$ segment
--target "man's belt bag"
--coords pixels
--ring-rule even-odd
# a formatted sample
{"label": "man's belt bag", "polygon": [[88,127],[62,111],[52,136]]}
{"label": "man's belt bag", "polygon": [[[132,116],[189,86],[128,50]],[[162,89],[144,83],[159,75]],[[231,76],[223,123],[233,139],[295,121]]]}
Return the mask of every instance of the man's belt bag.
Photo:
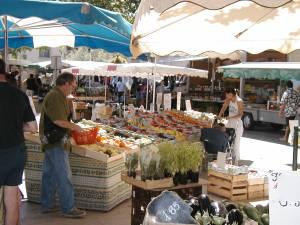
{"label": "man's belt bag", "polygon": [[48,117],[46,113],[44,113],[44,134],[47,139],[49,144],[52,144],[60,142],[66,135],[67,133],[67,129],[57,126],[56,124],[52,122],[50,118]]}

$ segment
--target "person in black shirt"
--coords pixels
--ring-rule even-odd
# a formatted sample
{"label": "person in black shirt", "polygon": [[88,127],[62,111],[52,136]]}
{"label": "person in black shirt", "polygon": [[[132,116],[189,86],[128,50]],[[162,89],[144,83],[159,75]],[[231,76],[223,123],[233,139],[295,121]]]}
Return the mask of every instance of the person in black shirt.
{"label": "person in black shirt", "polygon": [[35,120],[35,117],[31,108],[29,100],[25,93],[8,83],[6,79],[5,70],[5,64],[3,60],[0,60],[0,125],[0,185],[4,190],[5,223],[11,225],[17,225],[19,220],[19,200],[20,195],[18,187],[22,182],[22,177],[26,159],[25,154],[24,131],[33,132],[37,132],[37,124]]}

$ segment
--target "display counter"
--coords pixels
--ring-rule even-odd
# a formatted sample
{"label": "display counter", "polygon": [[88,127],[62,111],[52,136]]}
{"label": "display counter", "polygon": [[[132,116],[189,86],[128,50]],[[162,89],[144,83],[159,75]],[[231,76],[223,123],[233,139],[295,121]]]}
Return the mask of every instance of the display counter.
{"label": "display counter", "polygon": [[[121,171],[123,171],[125,167],[123,154],[117,155],[109,158],[104,156],[105,154],[95,151],[93,155],[88,155],[93,151],[89,151],[88,146],[84,147],[80,146],[73,146],[72,151],[69,157],[73,178],[72,176],[75,192],[75,198],[76,206],[83,209],[107,211],[110,210],[131,196],[131,186],[122,181],[121,180]],[[42,176],[42,167],[44,155],[41,149],[39,138],[36,134],[25,134],[27,150],[27,162],[25,168],[25,177],[28,200],[32,202],[40,203],[41,182]],[[98,159],[94,159],[95,155],[97,155]]]}
{"label": "display counter", "polygon": [[125,175],[124,173],[121,178],[127,183],[132,185],[132,196],[131,221],[131,225],[138,225],[142,224],[146,213],[146,209],[151,200],[161,194],[164,190],[168,190],[176,192],[182,198],[186,199],[190,196],[198,196],[202,194],[206,194],[207,190],[208,180],[200,178],[198,182],[184,185],[179,185],[166,188],[156,188],[154,187],[150,189],[144,186],[139,184],[136,180]]}

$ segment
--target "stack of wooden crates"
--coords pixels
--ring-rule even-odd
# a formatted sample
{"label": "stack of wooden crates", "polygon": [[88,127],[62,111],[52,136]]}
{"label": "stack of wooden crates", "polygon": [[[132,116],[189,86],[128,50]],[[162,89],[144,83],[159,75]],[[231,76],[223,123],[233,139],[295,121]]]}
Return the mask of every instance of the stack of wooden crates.
{"label": "stack of wooden crates", "polygon": [[263,176],[259,177],[246,174],[232,175],[212,170],[208,170],[208,193],[209,193],[228,199],[232,201],[243,201],[250,200],[268,198],[268,183],[267,179]]}
{"label": "stack of wooden crates", "polygon": [[[73,177],[73,181],[75,192],[75,196],[76,206],[80,208],[87,209],[104,211],[108,211],[125,200],[131,197],[131,186],[122,181],[121,180],[121,171],[125,170],[125,165],[123,156],[117,157],[116,160],[105,162],[71,153],[69,159]],[[26,142],[27,150],[27,162],[25,168],[25,172],[26,188],[29,201],[40,203],[41,184],[42,176],[42,167],[44,155],[39,144],[31,142]]]}

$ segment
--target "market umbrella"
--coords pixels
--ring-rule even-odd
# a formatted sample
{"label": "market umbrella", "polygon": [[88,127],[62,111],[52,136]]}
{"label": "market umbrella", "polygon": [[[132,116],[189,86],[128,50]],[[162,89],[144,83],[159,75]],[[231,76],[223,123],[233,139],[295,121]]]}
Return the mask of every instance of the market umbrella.
{"label": "market umbrella", "polygon": [[124,19],[119,13],[117,13],[97,7],[85,2],[68,2],[44,0],[0,0],[0,15],[7,15],[23,19],[30,17],[36,17],[40,18],[44,20],[51,20],[59,18],[64,18],[75,23],[86,24],[101,24],[105,26],[109,27],[115,30],[122,30],[126,33],[130,27],[123,27]]}
{"label": "market umbrella", "polygon": [[287,80],[300,80],[300,63],[292,62],[246,62],[248,63],[243,63],[226,66],[222,66],[217,69],[224,74],[224,77],[231,78],[243,78],[247,79],[251,78],[260,79],[269,79],[274,80],[272,79]]}
{"label": "market umbrella", "polygon": [[[119,26],[124,28],[124,32],[117,31],[109,27],[98,24],[82,24],[70,22],[66,19],[45,20],[35,17],[31,17],[23,19],[19,19],[14,17],[9,16],[7,17],[8,31],[8,48],[16,48],[25,47],[36,48],[45,46],[50,47],[68,46],[73,47],[79,47],[84,46],[95,49],[100,48],[110,52],[118,52],[126,56],[130,56],[131,54],[129,49],[131,26],[125,19]],[[0,23],[0,48],[4,48],[5,42],[4,37],[5,27]]]}
{"label": "market umbrella", "polygon": [[[115,51],[108,46],[117,43],[123,45],[125,36],[127,39],[131,31],[131,26],[120,14],[96,7],[90,4],[77,2],[78,3],[54,1],[34,0],[1,0],[0,16],[1,15],[3,41],[2,46],[5,51],[5,60],[7,60],[7,50],[9,46],[9,34],[13,37],[15,44],[11,43],[11,47],[26,46],[32,47],[37,47],[42,45],[50,47],[63,45],[76,46],[81,46],[89,44],[91,48],[99,48],[100,44],[95,44],[92,40],[102,40],[101,48],[108,49],[108,51]],[[43,36],[31,41],[27,34],[38,36],[40,32]],[[110,35],[114,32],[119,35],[115,41]],[[71,34],[78,37],[72,42]],[[119,47],[124,50],[124,54],[128,54],[128,50],[125,51],[124,47]],[[101,28],[102,32],[100,38],[98,29]],[[69,33],[64,30],[68,26]],[[93,24],[99,25],[94,28]],[[79,25],[81,24],[87,24],[87,26]],[[48,40],[46,44],[42,42],[46,42],[44,39]],[[19,43],[15,42],[17,38]],[[113,39],[115,43],[110,42]],[[11,28],[11,33],[8,32]],[[39,30],[41,28],[44,32]],[[51,31],[46,29],[52,29]],[[58,33],[52,32],[57,31]]]}
{"label": "market umbrella", "polygon": [[296,0],[280,0],[276,1],[268,0],[257,0],[253,1],[245,0],[241,1],[231,0],[192,0],[188,1],[172,0],[163,1],[147,0],[142,0],[137,12],[133,29],[131,43],[131,51],[135,57],[143,53],[153,53],[157,55],[167,55],[173,53],[182,52],[194,55],[215,53],[222,54],[229,54],[239,50],[246,51],[255,54],[270,49],[276,50],[283,53],[288,53],[300,48],[300,31],[298,22],[300,19],[300,1]]}
{"label": "market umbrella", "polygon": [[135,63],[119,64],[101,65],[98,69],[105,72],[103,73],[107,76],[124,76],[144,78],[148,78],[152,76],[161,77],[179,75],[185,75],[193,77],[208,78],[208,71],[204,70],[195,69],[184,67],[173,66],[161,64],[158,64],[146,62],[147,63]]}
{"label": "market umbrella", "polygon": [[208,76],[208,71],[204,70],[194,69],[183,67],[173,66],[147,62],[149,63],[136,63],[120,64],[116,64],[103,67],[107,67],[107,72],[105,72],[105,76],[125,76],[134,77],[147,78],[147,88],[146,105],[146,109],[148,104],[148,97],[149,95],[148,90],[149,82],[149,78],[153,78],[154,87],[153,94],[153,104],[155,104],[155,79],[167,76],[181,75],[185,75],[194,77],[207,78]]}

